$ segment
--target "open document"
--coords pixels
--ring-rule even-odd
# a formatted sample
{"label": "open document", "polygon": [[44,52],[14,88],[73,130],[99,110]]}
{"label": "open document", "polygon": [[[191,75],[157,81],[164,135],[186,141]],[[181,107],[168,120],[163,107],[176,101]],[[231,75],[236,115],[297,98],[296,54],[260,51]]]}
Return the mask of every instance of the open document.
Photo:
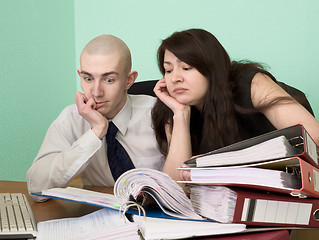
{"label": "open document", "polygon": [[76,218],[69,218],[45,221],[38,223],[38,231],[37,240],[94,240],[105,240],[118,239],[139,240],[140,238],[138,234],[138,225],[129,221],[122,215],[120,216],[118,211],[107,209],[102,209],[87,215]]}
{"label": "open document", "polygon": [[133,217],[134,221],[138,223],[140,231],[142,235],[145,240],[164,239],[183,239],[192,237],[207,236],[235,233],[242,232],[246,230],[246,224],[224,224],[215,222],[211,222],[180,220],[169,219],[157,218],[146,217],[146,221],[142,216],[134,215]]}
{"label": "open document", "polygon": [[[157,170],[141,168],[137,168],[128,171],[122,174],[117,180],[114,187],[114,195],[110,194],[102,193],[76,188],[69,187],[65,188],[56,188],[45,190],[40,193],[31,193],[33,194],[46,197],[62,199],[114,209],[130,213],[138,213],[135,209],[130,207],[133,201],[135,207],[139,206],[139,209],[145,208],[147,216],[153,217],[172,218],[202,220],[203,218],[196,213],[193,208],[190,200],[186,195],[181,187],[171,178],[166,174]],[[146,206],[143,204],[149,200],[154,201],[156,206],[155,208]]]}

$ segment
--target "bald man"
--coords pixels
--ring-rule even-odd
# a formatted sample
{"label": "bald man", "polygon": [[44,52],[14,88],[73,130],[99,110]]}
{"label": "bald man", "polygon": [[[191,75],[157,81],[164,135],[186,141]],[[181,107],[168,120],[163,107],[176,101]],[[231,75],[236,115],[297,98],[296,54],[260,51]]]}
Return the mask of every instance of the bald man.
{"label": "bald man", "polygon": [[[48,129],[42,145],[27,174],[28,189],[30,193],[56,187],[63,187],[80,174],[84,185],[99,186],[113,186],[115,182],[108,164],[106,135],[111,120],[119,130],[115,137],[126,150],[135,168],[141,167],[162,170],[164,163],[164,157],[159,151],[151,123],[151,110],[155,102],[155,98],[144,95],[128,95],[127,91],[137,78],[137,72],[131,70],[131,55],[129,49],[123,41],[111,35],[102,35],[91,40],[84,48],[80,57],[80,67],[77,71],[81,79],[81,88],[83,93],[79,92],[75,93],[75,104],[66,107]],[[35,201],[43,201],[46,199],[31,195]]]}

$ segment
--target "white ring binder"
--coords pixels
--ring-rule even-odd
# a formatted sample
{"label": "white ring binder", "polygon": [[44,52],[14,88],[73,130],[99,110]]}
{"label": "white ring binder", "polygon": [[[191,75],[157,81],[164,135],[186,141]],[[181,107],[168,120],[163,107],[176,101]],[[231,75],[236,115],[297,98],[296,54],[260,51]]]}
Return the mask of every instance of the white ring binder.
{"label": "white ring binder", "polygon": [[[146,220],[146,213],[144,208],[140,205],[135,202],[131,201],[127,201],[125,202],[120,206],[119,211],[120,217],[122,218],[125,213],[126,213],[128,209],[135,206],[136,208],[137,206],[138,212],[139,214],[137,215],[141,216],[141,210],[142,210],[144,217],[145,222]],[[122,209],[124,205],[126,205],[125,209],[124,209],[122,213]],[[124,222],[126,222],[126,220],[124,217]]]}

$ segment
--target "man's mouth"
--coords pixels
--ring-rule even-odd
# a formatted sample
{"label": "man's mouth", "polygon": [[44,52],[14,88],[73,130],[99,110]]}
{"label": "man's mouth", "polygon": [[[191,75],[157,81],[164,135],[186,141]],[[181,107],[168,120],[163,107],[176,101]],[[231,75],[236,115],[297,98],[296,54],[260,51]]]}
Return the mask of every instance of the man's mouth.
{"label": "man's mouth", "polygon": [[96,109],[98,109],[105,105],[107,103],[105,102],[96,102]]}

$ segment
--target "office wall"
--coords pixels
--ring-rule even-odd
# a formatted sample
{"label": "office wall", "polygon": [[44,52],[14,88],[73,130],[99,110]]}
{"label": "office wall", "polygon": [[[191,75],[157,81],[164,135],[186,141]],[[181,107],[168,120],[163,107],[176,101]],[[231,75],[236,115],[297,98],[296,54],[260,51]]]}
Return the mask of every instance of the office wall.
{"label": "office wall", "polygon": [[317,91],[319,87],[319,71],[317,59],[319,55],[319,1],[315,0],[302,1],[298,0],[270,0],[266,1],[246,0],[200,0],[196,1],[184,0],[165,0],[157,1],[141,0],[137,1],[121,0],[116,1],[104,0],[75,0],[75,24],[76,58],[77,60],[83,46],[92,38],[100,34],[109,33],[120,37],[126,42],[132,51],[133,59],[133,68],[139,72],[138,81],[149,79],[160,79],[160,74],[156,65],[155,53],[161,41],[175,31],[194,27],[203,28],[213,33],[220,41],[233,59],[248,59],[268,64],[272,73],[279,79],[304,91],[309,99],[317,116],[319,116],[319,95]]}
{"label": "office wall", "polygon": [[73,1],[57,0],[0,0],[0,84],[0,104],[1,108],[0,127],[0,180],[19,180],[24,181],[27,170],[31,164],[39,149],[46,131],[50,124],[58,115],[64,106],[73,102],[73,96],[76,89],[74,56],[75,52],[74,43],[74,8]]}
{"label": "office wall", "polygon": [[25,174],[39,149],[46,131],[50,124],[66,105],[73,103],[74,92],[79,89],[79,81],[74,70],[79,66],[79,57],[81,50],[87,42],[97,35],[108,33],[118,36],[126,42],[132,51],[134,69],[139,71],[138,81],[149,79],[160,79],[160,74],[156,65],[155,53],[161,41],[175,31],[193,27],[204,28],[215,34],[233,59],[249,59],[268,64],[272,73],[280,80],[299,88],[307,94],[317,116],[319,116],[319,96],[316,92],[319,86],[319,69],[317,65],[319,30],[319,1],[315,0],[302,1],[296,0],[266,1],[244,0],[200,0],[196,1],[184,0],[164,0],[158,1],[140,0],[136,1],[126,0],[111,1],[105,0],[0,0],[0,62],[1,70],[0,105],[1,109],[0,126],[0,180],[25,180]]}

